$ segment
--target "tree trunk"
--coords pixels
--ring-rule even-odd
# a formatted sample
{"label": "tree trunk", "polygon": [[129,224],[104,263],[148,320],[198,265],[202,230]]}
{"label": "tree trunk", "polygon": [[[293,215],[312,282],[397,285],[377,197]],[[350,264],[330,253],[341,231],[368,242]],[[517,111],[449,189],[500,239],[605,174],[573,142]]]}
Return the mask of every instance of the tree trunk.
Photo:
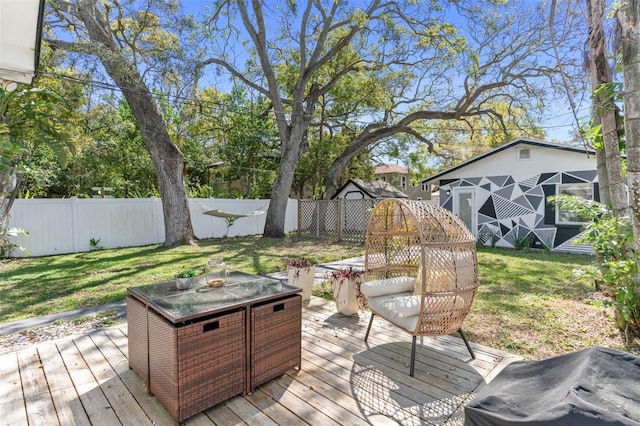
{"label": "tree trunk", "polygon": [[270,198],[270,202],[265,219],[265,227],[263,233],[263,237],[278,238],[283,238],[285,235],[285,225],[286,211],[290,192],[294,178],[295,170],[302,154],[302,141],[305,127],[301,125],[296,125],[288,135],[281,135],[283,140],[282,144],[283,148],[282,157],[277,172]]}
{"label": "tree trunk", "polygon": [[8,222],[10,217],[9,213],[16,197],[19,189],[21,179],[21,175],[17,173],[17,166],[13,165],[0,173],[0,248],[7,246],[8,242],[6,233],[8,229]]}
{"label": "tree trunk", "polygon": [[[627,149],[627,157],[628,163],[627,167],[634,240],[635,249],[636,253],[640,253],[640,30],[638,24],[638,7],[637,2],[630,0],[622,0],[617,13],[618,23],[621,29],[624,94],[625,130]],[[636,256],[636,263],[640,272],[640,256]]]}
{"label": "tree trunk", "polygon": [[[604,147],[595,148],[596,156],[596,163],[599,187],[599,193],[600,201],[606,205],[611,205],[611,200],[608,171],[606,165],[606,155]],[[592,98],[592,119],[594,127],[601,124],[600,117],[596,112],[598,101],[594,98]],[[593,66],[593,60],[592,57],[589,63],[590,67],[590,75],[592,90],[598,86],[595,66]],[[587,4],[589,12],[589,20],[596,19],[591,15],[591,11],[588,0],[587,0]],[[592,56],[594,52],[590,52]]]}
{"label": "tree trunk", "polygon": [[352,155],[340,155],[332,164],[324,180],[323,184],[325,188],[325,199],[330,199],[336,195],[338,187],[338,180],[348,165],[351,159],[357,154],[352,152]]}
{"label": "tree trunk", "polygon": [[[164,247],[185,244],[194,244],[194,235],[184,181],[184,156],[177,147],[170,139],[164,121],[155,106],[153,99],[148,91],[132,93],[125,91],[125,96],[133,114],[138,122],[143,140],[152,158],[156,171],[162,203],[165,231]],[[116,82],[118,80],[112,76]]]}
{"label": "tree trunk", "polygon": [[352,159],[376,142],[388,137],[402,133],[406,133],[412,135],[420,140],[428,146],[429,151],[432,151],[432,142],[410,128],[411,124],[421,120],[456,120],[466,116],[468,105],[463,103],[459,105],[457,110],[451,111],[415,111],[401,119],[398,123],[382,127],[374,123],[369,125],[354,138],[351,141],[344,151],[334,160],[324,180],[324,185],[326,189],[326,199],[333,197],[337,191],[337,182],[341,175]]}
{"label": "tree trunk", "polygon": [[84,23],[92,41],[102,46],[98,55],[106,71],[122,91],[138,124],[144,142],[155,166],[163,209],[165,236],[164,246],[194,243],[194,236],[183,177],[184,157],[175,144],[172,142],[163,119],[152,96],[137,69],[127,60],[109,35],[108,20],[102,17],[95,0],[80,0],[78,4],[78,16]]}
{"label": "tree trunk", "polygon": [[[598,117],[602,127],[602,131],[604,148],[597,151],[597,155],[604,156],[604,163],[606,170],[606,181],[609,190],[604,199],[609,199],[614,214],[619,217],[627,215],[629,206],[627,200],[621,165],[618,132],[618,121],[613,97],[602,94],[594,98],[594,110],[593,115]],[[608,60],[606,56],[605,41],[603,26],[605,8],[601,0],[587,0],[589,29],[590,65],[592,85],[594,91],[603,84],[612,83],[612,76]],[[597,164],[601,165],[602,159],[600,158]],[[606,188],[601,188],[601,192],[605,192]]]}
{"label": "tree trunk", "polygon": [[611,205],[611,200],[610,193],[608,172],[606,166],[606,158],[605,154],[604,149],[596,149],[596,163],[598,178],[599,189],[599,193],[600,201],[604,204]]}
{"label": "tree trunk", "polygon": [[17,173],[17,165],[12,165],[0,173],[0,218],[7,217],[17,194],[21,178]]}

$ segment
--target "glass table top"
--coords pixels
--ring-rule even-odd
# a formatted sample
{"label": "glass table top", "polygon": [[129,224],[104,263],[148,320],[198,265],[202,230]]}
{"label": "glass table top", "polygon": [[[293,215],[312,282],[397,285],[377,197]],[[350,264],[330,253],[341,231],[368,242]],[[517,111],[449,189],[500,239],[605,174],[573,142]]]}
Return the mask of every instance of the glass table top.
{"label": "glass table top", "polygon": [[252,275],[240,272],[232,272],[227,276],[224,286],[213,288],[206,284],[204,277],[195,277],[195,283],[191,289],[185,290],[178,290],[174,280],[160,283],[129,288],[128,292],[137,298],[149,304],[162,315],[174,323],[183,322],[223,310],[231,309],[235,306],[241,306],[259,300],[264,300],[294,294],[301,291],[299,288],[285,284],[276,279]]}

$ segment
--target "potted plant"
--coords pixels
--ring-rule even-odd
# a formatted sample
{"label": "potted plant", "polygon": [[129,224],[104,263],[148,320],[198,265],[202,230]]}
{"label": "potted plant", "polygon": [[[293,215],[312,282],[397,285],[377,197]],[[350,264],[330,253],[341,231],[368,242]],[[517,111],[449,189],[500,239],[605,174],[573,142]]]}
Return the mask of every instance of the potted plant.
{"label": "potted plant", "polygon": [[282,261],[287,268],[287,273],[288,283],[303,290],[302,297],[303,305],[307,305],[309,304],[312,293],[315,275],[315,265],[305,258],[282,258]]}
{"label": "potted plant", "polygon": [[193,285],[193,279],[197,274],[196,270],[192,268],[186,269],[177,274],[176,279],[176,287],[180,290],[190,289]]}
{"label": "potted plant", "polygon": [[358,289],[364,274],[362,270],[351,267],[336,270],[330,273],[331,284],[334,299],[338,313],[345,315],[352,315],[357,313],[359,309],[359,305],[357,299]]}

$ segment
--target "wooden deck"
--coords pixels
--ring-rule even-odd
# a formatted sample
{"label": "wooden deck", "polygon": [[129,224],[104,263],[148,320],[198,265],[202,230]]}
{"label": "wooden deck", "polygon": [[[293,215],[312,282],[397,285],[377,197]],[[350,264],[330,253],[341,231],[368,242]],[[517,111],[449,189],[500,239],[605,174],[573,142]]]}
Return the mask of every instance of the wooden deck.
{"label": "wooden deck", "polygon": [[[363,341],[369,316],[346,317],[336,314],[332,303],[316,298],[303,310],[303,365],[301,371],[293,370],[279,378],[259,387],[252,394],[233,398],[185,421],[185,425],[275,425],[327,425],[401,424],[405,425],[462,424],[464,420],[464,406],[483,385],[517,357],[479,345],[473,345],[477,358],[472,361],[462,341],[454,337],[424,338],[423,345],[418,346],[415,378],[408,376],[411,337],[382,320],[375,319],[367,346]],[[140,378],[128,368],[127,329],[124,325],[67,339],[35,345],[25,349],[0,355],[0,424],[21,425],[169,425],[174,424],[165,410],[153,396],[147,395]]]}

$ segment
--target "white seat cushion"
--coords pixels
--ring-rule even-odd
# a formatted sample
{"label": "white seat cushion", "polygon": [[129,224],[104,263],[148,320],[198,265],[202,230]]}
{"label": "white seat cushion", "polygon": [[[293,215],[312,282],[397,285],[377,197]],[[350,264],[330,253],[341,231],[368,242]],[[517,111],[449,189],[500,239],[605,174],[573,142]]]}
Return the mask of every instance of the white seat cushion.
{"label": "white seat cushion", "polygon": [[[459,296],[448,295],[442,297],[438,296],[426,297],[425,302],[426,313],[428,317],[441,317],[454,311],[463,309],[465,304],[463,298]],[[419,315],[422,301],[422,296],[418,295],[412,295],[408,296],[396,297],[394,300],[396,310],[404,316],[408,316]]]}
{"label": "white seat cushion", "polygon": [[396,297],[394,301],[396,310],[404,316],[410,316],[419,315],[421,306],[422,296],[414,295],[408,296]]}
{"label": "white seat cushion", "polygon": [[[420,316],[420,305],[422,301],[422,296],[413,295],[410,291],[401,293],[372,297],[368,299],[368,304],[371,310],[388,321],[411,332],[415,332]],[[465,308],[465,303],[463,298],[459,296],[448,295],[443,297],[435,296],[425,298],[425,310],[424,319],[430,323],[438,323],[450,317]]]}
{"label": "white seat cushion", "polygon": [[372,311],[376,312],[380,316],[390,322],[411,332],[415,330],[418,323],[419,315],[405,316],[396,308],[396,299],[401,298],[411,297],[411,293],[408,292],[379,296],[369,298],[367,302]]}
{"label": "white seat cushion", "polygon": [[415,277],[402,276],[404,277],[397,277],[379,280],[369,281],[362,284],[359,290],[368,298],[411,291],[415,284]]}

